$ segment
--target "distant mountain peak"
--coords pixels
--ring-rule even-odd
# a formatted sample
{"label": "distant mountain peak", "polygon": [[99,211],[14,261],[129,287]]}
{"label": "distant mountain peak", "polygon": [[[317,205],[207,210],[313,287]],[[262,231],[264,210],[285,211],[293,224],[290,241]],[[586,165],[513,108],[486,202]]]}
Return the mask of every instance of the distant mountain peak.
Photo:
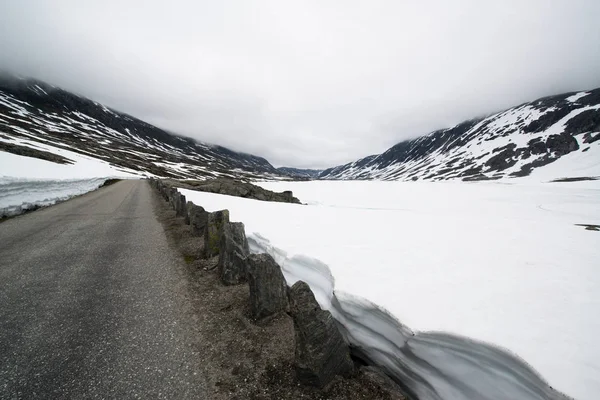
{"label": "distant mountain peak", "polygon": [[417,138],[400,142],[379,155],[369,156],[351,163],[325,170],[318,177],[322,179],[438,180],[452,179],[473,180],[488,180],[527,176],[538,169],[549,170],[548,166],[560,160],[562,162],[552,165],[552,173],[557,178],[600,175],[600,164],[592,159],[600,160],[600,88],[581,92],[572,92],[541,98],[485,117],[468,120],[451,128],[438,130]]}
{"label": "distant mountain peak", "polygon": [[280,167],[276,169],[281,173],[282,173],[291,177],[297,178],[312,179],[317,178],[323,170],[315,169],[305,169],[289,167]]}

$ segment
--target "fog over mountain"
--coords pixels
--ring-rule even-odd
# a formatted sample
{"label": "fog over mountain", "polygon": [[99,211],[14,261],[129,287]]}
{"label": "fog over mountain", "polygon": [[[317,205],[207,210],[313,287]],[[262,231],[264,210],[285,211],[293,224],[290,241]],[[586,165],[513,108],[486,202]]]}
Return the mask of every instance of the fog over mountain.
{"label": "fog over mountain", "polygon": [[461,0],[452,2],[338,1],[334,2],[224,1],[122,1],[84,2],[73,0],[42,1],[24,0],[0,3],[0,68],[50,82],[132,115],[169,131],[265,157],[274,165],[304,168],[323,168],[343,164],[371,154],[381,153],[396,143],[479,116],[490,114],[547,95],[600,87],[600,24],[600,1],[580,0],[565,2],[539,0],[491,2]]}

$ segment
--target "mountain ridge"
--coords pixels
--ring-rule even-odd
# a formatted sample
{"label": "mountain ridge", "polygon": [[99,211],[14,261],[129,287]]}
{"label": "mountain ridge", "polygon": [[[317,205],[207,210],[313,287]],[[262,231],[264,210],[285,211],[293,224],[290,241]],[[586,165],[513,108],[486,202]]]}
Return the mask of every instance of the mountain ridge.
{"label": "mountain ridge", "polygon": [[319,175],[320,179],[440,180],[445,179],[482,180],[528,176],[536,169],[552,163],[568,154],[593,150],[594,154],[598,153],[600,125],[600,88],[581,92],[571,92],[543,97],[487,116],[467,120],[450,128],[437,130],[416,138],[399,142],[382,153],[365,157],[353,162],[327,169]]}
{"label": "mountain ridge", "polygon": [[48,151],[48,147],[72,151],[107,162],[119,168],[136,171],[141,175],[183,179],[199,179],[222,177],[247,179],[329,179],[434,180],[458,179],[470,181],[520,177],[552,169],[557,178],[600,177],[600,168],[594,160],[600,160],[600,89],[546,96],[502,111],[464,121],[450,128],[436,130],[417,138],[401,141],[380,154],[371,155],[349,163],[323,170],[274,167],[265,158],[206,143],[168,131],[79,95],[38,80],[18,77],[0,73],[0,150],[28,157],[34,157],[57,163],[69,163],[69,159]]}
{"label": "mountain ridge", "polygon": [[245,179],[266,178],[286,178],[264,158],[246,153],[234,151],[220,145],[210,144],[164,130],[130,115],[110,108],[90,99],[38,80],[18,77],[3,73],[0,77],[0,144],[4,143],[3,149],[7,152],[8,145],[35,148],[38,143],[77,152],[84,155],[106,161],[118,167],[134,170],[146,175],[176,178],[240,177]]}

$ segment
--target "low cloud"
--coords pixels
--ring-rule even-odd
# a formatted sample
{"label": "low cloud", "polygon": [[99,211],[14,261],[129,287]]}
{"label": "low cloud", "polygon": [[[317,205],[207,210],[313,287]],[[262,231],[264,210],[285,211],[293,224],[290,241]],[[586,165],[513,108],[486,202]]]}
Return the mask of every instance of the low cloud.
{"label": "low cloud", "polygon": [[269,1],[120,1],[84,2],[77,0],[36,1],[5,1],[0,6],[0,68],[45,80],[81,94],[169,130],[200,140],[267,157],[274,165],[305,167],[329,167],[382,151],[400,141],[548,94],[600,87],[600,24],[600,2],[595,0],[553,1],[544,0],[485,2],[471,0],[420,2],[377,1],[291,2]]}

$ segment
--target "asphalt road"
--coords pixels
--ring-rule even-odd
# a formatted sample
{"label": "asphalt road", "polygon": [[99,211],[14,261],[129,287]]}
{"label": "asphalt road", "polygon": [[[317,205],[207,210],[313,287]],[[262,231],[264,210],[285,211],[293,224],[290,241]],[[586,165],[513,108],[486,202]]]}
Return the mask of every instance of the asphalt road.
{"label": "asphalt road", "polygon": [[124,181],[46,209],[12,219],[0,224],[0,399],[166,398],[206,398],[206,383],[200,371],[201,355],[193,352],[194,330],[190,320],[191,306],[186,299],[186,280],[179,257],[169,248],[164,232],[153,211],[150,185],[142,181]]}

